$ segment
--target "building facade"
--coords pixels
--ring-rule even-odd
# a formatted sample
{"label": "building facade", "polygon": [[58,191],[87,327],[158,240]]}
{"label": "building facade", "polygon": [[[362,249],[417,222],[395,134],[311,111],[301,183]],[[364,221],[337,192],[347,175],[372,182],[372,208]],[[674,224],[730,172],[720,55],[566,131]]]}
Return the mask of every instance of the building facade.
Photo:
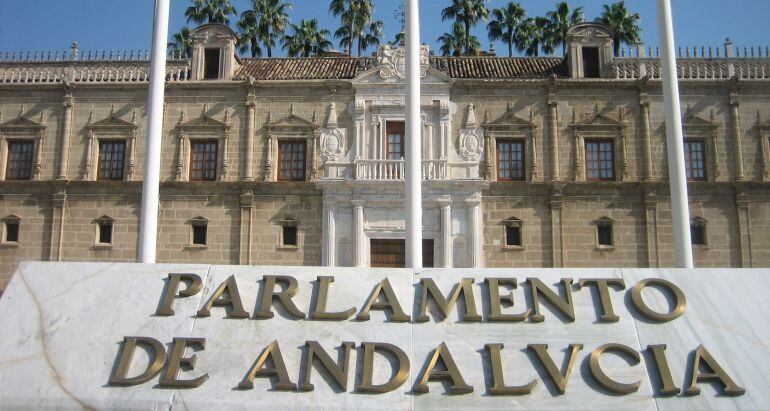
{"label": "building facade", "polygon": [[[674,264],[660,64],[653,51],[640,46],[614,58],[611,32],[600,24],[584,23],[569,31],[567,58],[436,57],[425,46],[421,49],[424,260],[429,267],[666,267]],[[244,59],[235,56],[235,34],[225,26],[211,24],[194,29],[192,58],[170,57],[167,64],[157,262],[276,265],[403,266],[404,212],[404,49],[398,45],[383,45],[371,58],[331,57]],[[149,63],[146,53],[83,52],[74,47],[67,53],[4,54],[0,71],[0,288],[6,283],[19,261],[134,261],[136,257],[143,167]],[[770,265],[770,65],[766,50],[737,50],[730,43],[718,49],[687,49],[678,60],[695,258],[698,267],[765,267]]]}

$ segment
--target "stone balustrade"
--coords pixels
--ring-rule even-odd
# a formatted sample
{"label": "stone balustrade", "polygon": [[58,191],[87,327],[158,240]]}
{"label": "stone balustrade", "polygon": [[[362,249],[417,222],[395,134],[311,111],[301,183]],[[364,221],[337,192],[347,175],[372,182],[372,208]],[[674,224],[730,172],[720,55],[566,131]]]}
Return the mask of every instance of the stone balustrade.
{"label": "stone balustrade", "polygon": [[[356,179],[361,180],[403,180],[405,175],[405,163],[404,159],[396,160],[366,159],[360,159],[356,161]],[[445,180],[449,178],[448,174],[448,165],[446,160],[422,160],[422,176],[423,180]]]}

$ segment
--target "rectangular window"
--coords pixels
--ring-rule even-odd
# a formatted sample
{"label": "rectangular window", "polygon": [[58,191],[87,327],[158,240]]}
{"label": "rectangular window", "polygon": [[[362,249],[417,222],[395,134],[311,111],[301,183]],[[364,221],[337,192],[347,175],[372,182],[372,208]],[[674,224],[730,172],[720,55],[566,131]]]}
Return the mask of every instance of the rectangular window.
{"label": "rectangular window", "polygon": [[34,147],[34,141],[20,140],[12,140],[8,142],[8,157],[6,173],[6,179],[13,180],[29,180],[31,177],[33,157]]}
{"label": "rectangular window", "polygon": [[279,180],[305,181],[305,152],[306,144],[304,140],[299,141],[295,140],[293,141],[279,141],[279,151],[278,155],[279,171]]}
{"label": "rectangular window", "polygon": [[404,158],[405,148],[405,122],[394,122],[388,121],[386,125],[387,145],[387,160],[400,160]]}
{"label": "rectangular window", "polygon": [[282,242],[284,246],[297,246],[298,242],[297,227],[295,226],[282,226]]}
{"label": "rectangular window", "polygon": [[220,57],[220,48],[206,48],[204,51],[204,79],[219,79]]}
{"label": "rectangular window", "polygon": [[611,224],[604,223],[597,226],[597,241],[599,246],[613,246],[613,229]]}
{"label": "rectangular window", "polygon": [[192,243],[195,245],[207,245],[207,225],[192,225],[193,236]]}
{"label": "rectangular window", "polygon": [[694,245],[700,245],[704,246],[707,245],[706,238],[706,229],[704,225],[700,224],[691,224],[691,243]]}
{"label": "rectangular window", "polygon": [[190,180],[193,181],[212,181],[216,180],[216,174],[218,150],[218,140],[200,140],[191,142]]}
{"label": "rectangular window", "polygon": [[17,221],[5,221],[5,229],[4,242],[19,242],[19,233],[20,223]]}
{"label": "rectangular window", "polygon": [[609,140],[585,140],[586,175],[588,180],[611,181],[615,179],[614,148],[613,142]]}
{"label": "rectangular window", "polygon": [[506,238],[506,246],[522,246],[521,237],[521,227],[517,226],[506,226],[506,232],[505,230]]}
{"label": "rectangular window", "polygon": [[684,140],[684,147],[686,171],[687,180],[706,180],[705,165],[705,152],[704,147],[705,145],[703,140]]}
{"label": "rectangular window", "polygon": [[98,180],[122,180],[124,171],[125,142],[113,140],[100,140],[99,145],[99,163],[97,177]]}
{"label": "rectangular window", "polygon": [[600,68],[599,49],[598,47],[582,47],[583,66],[583,70],[584,78],[600,78],[601,76]]}
{"label": "rectangular window", "polygon": [[525,180],[525,161],[524,142],[516,140],[497,140],[497,176],[499,181],[521,181]]}
{"label": "rectangular window", "polygon": [[101,244],[112,244],[112,239],[113,225],[111,221],[101,221],[98,225],[99,233],[99,237],[98,242]]}

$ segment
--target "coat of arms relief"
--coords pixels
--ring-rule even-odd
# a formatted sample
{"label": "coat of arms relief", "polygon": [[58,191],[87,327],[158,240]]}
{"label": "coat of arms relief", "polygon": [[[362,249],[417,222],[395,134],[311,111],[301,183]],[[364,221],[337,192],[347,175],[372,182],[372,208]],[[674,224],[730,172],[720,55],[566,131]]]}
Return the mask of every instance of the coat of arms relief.
{"label": "coat of arms relief", "polygon": [[[379,74],[383,79],[393,78],[394,77],[400,80],[405,80],[406,48],[392,45],[385,45],[380,47],[375,61],[378,66],[381,66]],[[420,77],[423,78],[427,76],[429,65],[429,49],[427,45],[420,46]]]}

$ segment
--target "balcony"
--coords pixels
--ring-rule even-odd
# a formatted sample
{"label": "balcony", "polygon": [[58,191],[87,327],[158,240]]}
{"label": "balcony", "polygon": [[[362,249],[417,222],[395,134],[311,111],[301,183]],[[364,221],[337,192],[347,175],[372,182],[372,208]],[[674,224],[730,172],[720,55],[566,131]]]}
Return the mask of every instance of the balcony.
{"label": "balcony", "polygon": [[[405,162],[403,159],[397,160],[378,160],[360,159],[355,161],[356,180],[387,181],[400,181],[404,180],[405,174]],[[449,178],[448,173],[448,160],[422,160],[422,179],[426,181],[439,180],[446,180]]]}

